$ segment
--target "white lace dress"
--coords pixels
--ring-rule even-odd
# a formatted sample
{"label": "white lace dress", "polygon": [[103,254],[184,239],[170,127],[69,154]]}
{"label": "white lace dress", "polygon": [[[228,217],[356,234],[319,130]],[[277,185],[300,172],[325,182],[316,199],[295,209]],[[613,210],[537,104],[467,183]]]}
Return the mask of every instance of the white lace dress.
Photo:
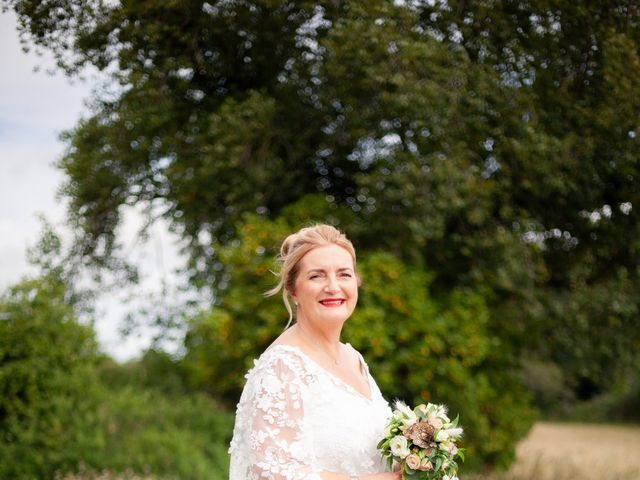
{"label": "white lace dress", "polygon": [[368,379],[371,395],[370,400],[316,363],[297,347],[289,345],[277,345],[264,352],[246,376],[247,381],[237,408],[234,432],[229,451],[231,456],[230,480],[251,480],[262,479],[285,480],[322,480],[318,473],[324,471],[338,472],[350,475],[364,475],[386,471],[376,446],[383,435],[386,422],[392,412],[371,375],[362,357],[358,354]]}

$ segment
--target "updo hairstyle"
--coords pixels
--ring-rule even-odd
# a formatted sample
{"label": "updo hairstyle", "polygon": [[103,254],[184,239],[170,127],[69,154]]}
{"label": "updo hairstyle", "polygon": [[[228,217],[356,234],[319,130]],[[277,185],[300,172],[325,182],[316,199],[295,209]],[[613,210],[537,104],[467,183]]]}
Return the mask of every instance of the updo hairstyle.
{"label": "updo hairstyle", "polygon": [[[289,299],[294,288],[299,271],[299,262],[308,252],[317,247],[335,244],[347,250],[353,259],[355,270],[356,256],[354,247],[344,234],[334,227],[326,224],[319,224],[304,228],[286,237],[281,246],[279,254],[275,260],[281,267],[277,274],[279,278],[278,284],[264,295],[271,296],[282,290],[283,300],[289,315],[289,319],[285,329],[291,325],[294,315]],[[360,285],[360,277],[354,272]]]}

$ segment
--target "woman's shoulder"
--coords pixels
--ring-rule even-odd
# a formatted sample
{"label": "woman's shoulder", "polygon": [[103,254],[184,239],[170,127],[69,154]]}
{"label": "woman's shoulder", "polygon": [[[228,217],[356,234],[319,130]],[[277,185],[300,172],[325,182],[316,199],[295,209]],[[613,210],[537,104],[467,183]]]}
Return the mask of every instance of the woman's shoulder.
{"label": "woman's shoulder", "polygon": [[297,345],[289,343],[278,343],[274,342],[265,350],[259,358],[265,358],[265,359],[282,357],[289,358],[300,358],[304,353],[301,348]]}
{"label": "woman's shoulder", "polygon": [[279,343],[274,343],[265,350],[254,362],[254,366],[253,370],[260,371],[265,371],[265,370],[278,372],[284,370],[299,372],[303,372],[307,370],[305,355],[299,347],[293,344]]}
{"label": "woman's shoulder", "polygon": [[262,362],[269,364],[280,362],[299,364],[303,364],[309,361],[309,356],[304,347],[297,336],[294,328],[290,328],[285,331],[269,345],[259,358],[257,362]]}
{"label": "woman's shoulder", "polygon": [[354,347],[349,343],[348,342],[344,344],[345,348],[345,349],[348,353],[350,357],[350,361],[357,364],[361,363],[365,366],[367,366],[366,362],[362,354]]}

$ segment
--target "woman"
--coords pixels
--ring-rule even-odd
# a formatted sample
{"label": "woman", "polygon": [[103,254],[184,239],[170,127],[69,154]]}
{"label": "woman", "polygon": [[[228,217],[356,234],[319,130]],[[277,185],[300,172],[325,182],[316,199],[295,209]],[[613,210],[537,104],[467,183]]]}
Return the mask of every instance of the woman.
{"label": "woman", "polygon": [[[290,314],[288,327],[295,316],[295,324],[284,331],[259,358],[246,377],[247,381],[237,408],[234,434],[229,451],[231,455],[230,480],[264,479],[285,480],[389,480],[401,478],[398,472],[386,472],[376,445],[383,436],[386,422],[391,413],[362,357],[351,345],[339,342],[342,328],[356,306],[360,281],[356,269],[356,256],[352,243],[340,232],[330,225],[318,225],[302,229],[286,238],[281,247],[279,259],[281,267],[279,284],[267,294],[272,295],[282,290],[285,305]],[[295,305],[295,313],[291,308],[289,298]]]}

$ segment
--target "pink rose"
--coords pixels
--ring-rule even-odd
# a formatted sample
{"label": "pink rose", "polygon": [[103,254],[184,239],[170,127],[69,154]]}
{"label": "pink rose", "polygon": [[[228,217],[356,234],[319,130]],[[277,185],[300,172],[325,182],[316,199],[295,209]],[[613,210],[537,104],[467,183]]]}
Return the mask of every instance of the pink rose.
{"label": "pink rose", "polygon": [[430,424],[436,429],[438,429],[442,428],[443,424],[443,422],[440,418],[436,417],[429,417],[428,422]]}
{"label": "pink rose", "polygon": [[407,456],[405,460],[408,467],[413,470],[416,470],[420,468],[421,462],[420,458],[416,455],[415,454],[411,454]]}
{"label": "pink rose", "polygon": [[422,471],[428,471],[432,469],[433,469],[433,465],[431,461],[427,458],[423,458],[425,459],[422,459],[421,464],[419,469]]}

